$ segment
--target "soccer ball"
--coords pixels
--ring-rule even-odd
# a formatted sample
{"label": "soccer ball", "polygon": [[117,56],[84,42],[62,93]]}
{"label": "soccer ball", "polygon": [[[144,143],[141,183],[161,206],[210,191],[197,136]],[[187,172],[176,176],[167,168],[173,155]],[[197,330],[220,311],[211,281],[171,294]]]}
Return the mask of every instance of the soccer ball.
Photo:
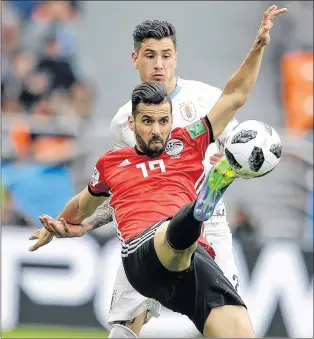
{"label": "soccer ball", "polygon": [[225,155],[229,163],[239,176],[243,178],[253,178],[265,175],[274,169],[278,164],[280,160],[282,149],[281,141],[276,131],[270,126],[262,122],[255,120],[249,120],[241,123],[233,129],[232,133],[228,138],[225,143],[224,149]]}

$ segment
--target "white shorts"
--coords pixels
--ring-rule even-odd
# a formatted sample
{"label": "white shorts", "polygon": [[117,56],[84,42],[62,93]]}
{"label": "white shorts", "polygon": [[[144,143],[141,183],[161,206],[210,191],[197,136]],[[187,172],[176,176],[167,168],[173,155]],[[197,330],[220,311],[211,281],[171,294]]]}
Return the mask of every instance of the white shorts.
{"label": "white shorts", "polygon": [[143,296],[134,289],[128,281],[122,263],[119,268],[115,282],[114,287],[111,304],[109,310],[108,323],[110,327],[113,322],[122,321],[131,321],[137,317],[144,312],[148,310],[148,313],[145,322],[146,322],[152,317],[159,317],[160,313],[161,305],[160,303],[153,299],[149,299]]}
{"label": "white shorts", "polygon": [[214,249],[216,254],[215,261],[223,271],[225,276],[227,277],[234,287],[239,294],[241,295],[240,285],[239,282],[238,269],[235,260],[233,251],[232,240],[232,235],[228,227],[228,230],[222,233],[209,233],[205,232],[206,239],[211,243]]}
{"label": "white shorts", "polygon": [[[131,321],[147,310],[148,312],[146,322],[152,317],[159,317],[161,309],[160,303],[152,299],[148,299],[140,294],[132,287],[128,281],[124,271],[123,265],[121,263],[116,279],[109,313],[108,322],[111,327],[112,322],[125,321]],[[216,254],[216,261],[223,271],[225,275],[239,292],[238,283],[238,271],[236,266],[232,249],[232,236],[228,228],[228,231],[221,234],[210,234],[206,235],[207,240],[212,244]]]}

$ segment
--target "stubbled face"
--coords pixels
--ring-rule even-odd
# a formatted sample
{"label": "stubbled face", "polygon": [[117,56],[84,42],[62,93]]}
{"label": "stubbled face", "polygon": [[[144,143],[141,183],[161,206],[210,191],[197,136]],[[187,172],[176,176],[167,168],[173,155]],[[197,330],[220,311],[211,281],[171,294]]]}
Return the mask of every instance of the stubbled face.
{"label": "stubbled face", "polygon": [[177,64],[176,51],[173,42],[170,38],[165,38],[158,40],[151,38],[144,40],[141,44],[139,51],[132,53],[133,64],[138,71],[142,82],[153,81],[157,81],[163,83],[167,89],[168,95],[175,87],[176,83],[176,79],[175,75]]}
{"label": "stubbled face", "polygon": [[130,117],[129,122],[131,130],[134,131],[136,138],[136,142],[137,148],[148,156],[153,158],[161,155],[165,149],[165,145],[169,137],[172,127],[172,117],[170,105],[167,101],[160,105],[147,105],[140,103],[137,107],[137,113],[135,117]]}

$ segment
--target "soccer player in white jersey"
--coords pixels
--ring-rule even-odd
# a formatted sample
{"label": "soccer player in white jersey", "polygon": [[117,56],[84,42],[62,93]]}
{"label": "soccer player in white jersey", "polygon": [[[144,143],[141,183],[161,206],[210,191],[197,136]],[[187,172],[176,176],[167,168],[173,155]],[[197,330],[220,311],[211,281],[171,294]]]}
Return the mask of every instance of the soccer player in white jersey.
{"label": "soccer player in white jersey", "polygon": [[[182,79],[176,76],[177,57],[176,46],[176,35],[174,26],[168,22],[155,20],[156,21],[146,21],[136,27],[133,34],[134,44],[134,51],[132,55],[133,65],[138,70],[142,82],[151,81],[159,81],[165,85],[172,101],[173,109],[173,128],[187,126],[205,115],[209,112],[221,95],[221,90],[210,85],[197,81]],[[109,315],[109,322],[111,329],[109,337],[116,338],[127,337],[131,338],[138,336],[143,324],[153,316],[158,317],[160,310],[160,304],[154,300],[148,299],[135,291],[128,281],[121,264],[116,280]],[[204,223],[204,234],[213,247],[216,254],[216,261],[237,290],[239,286],[238,279],[238,273],[232,250],[232,239],[226,216],[226,210],[222,199],[218,204],[214,214],[210,220]],[[134,147],[135,143],[134,133],[129,129],[128,118],[131,114],[131,100],[118,110],[111,123],[110,129],[113,137],[115,149],[128,146]],[[85,227],[71,230],[65,225],[64,229],[56,230],[48,226],[47,219],[41,218],[45,227],[59,237],[81,236],[88,230],[94,229],[112,221],[111,211],[108,205],[103,205],[97,209],[93,215],[84,221]],[[209,146],[204,164],[207,171],[209,170],[213,162],[219,158],[219,151],[226,138],[238,123],[234,118],[216,142]],[[192,323],[185,326],[187,320],[183,320],[181,329],[178,329],[178,337],[186,336],[195,337],[199,335],[196,329],[187,335],[187,331],[191,328]],[[37,242],[32,249],[33,251],[45,243]],[[196,189],[199,190],[205,174],[200,179]]]}

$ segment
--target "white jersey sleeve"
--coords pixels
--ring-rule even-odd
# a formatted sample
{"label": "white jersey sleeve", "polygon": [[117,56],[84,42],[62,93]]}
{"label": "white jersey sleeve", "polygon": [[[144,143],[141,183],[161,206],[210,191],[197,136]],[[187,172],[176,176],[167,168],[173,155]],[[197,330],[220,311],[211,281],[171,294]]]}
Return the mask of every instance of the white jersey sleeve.
{"label": "white jersey sleeve", "polygon": [[135,147],[135,138],[134,133],[130,130],[129,126],[128,119],[131,114],[131,103],[130,101],[120,108],[112,120],[110,126],[110,132],[113,139],[113,145],[114,149],[118,149],[126,147]]}
{"label": "white jersey sleeve", "polygon": [[[219,99],[222,93],[222,92],[219,88],[211,86],[207,84],[203,83],[201,83],[203,88],[202,89],[202,96],[204,97],[204,101],[205,107],[213,107],[215,104]],[[228,124],[224,130],[218,138],[217,138],[220,145],[224,145],[225,141],[235,127],[239,124],[236,118],[233,118]]]}

